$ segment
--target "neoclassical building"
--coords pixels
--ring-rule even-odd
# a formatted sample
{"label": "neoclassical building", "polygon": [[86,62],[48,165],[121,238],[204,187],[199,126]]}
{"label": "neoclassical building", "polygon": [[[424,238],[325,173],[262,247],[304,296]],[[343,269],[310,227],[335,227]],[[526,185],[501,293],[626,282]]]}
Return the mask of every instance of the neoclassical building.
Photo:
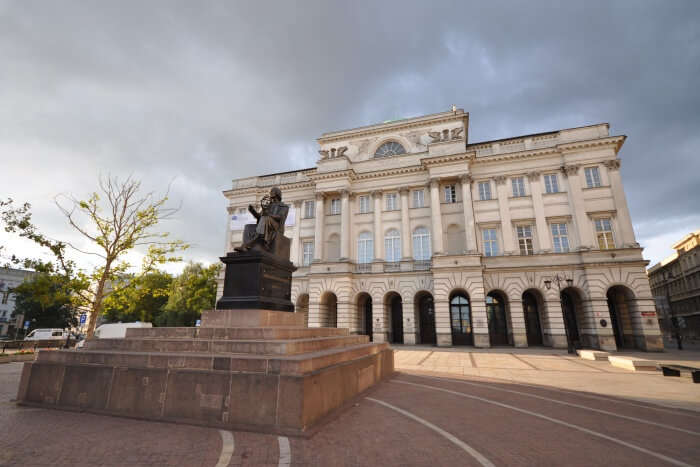
{"label": "neoclassical building", "polygon": [[626,136],[610,136],[607,123],[478,143],[469,142],[469,114],[454,107],[451,111],[323,134],[318,140],[320,157],[314,168],[234,180],[231,189],[227,191],[226,252],[240,243],[248,204],[255,204],[275,185],[282,189],[285,201],[292,206],[285,233],[292,239],[291,260],[299,267],[293,276],[292,298],[297,312],[306,313],[309,326],[337,326],[368,335],[377,341],[412,344],[495,346],[536,346],[567,347],[567,338],[573,345],[611,350],[627,347],[659,352],[663,346],[641,249],[635,238],[621,179],[619,153]]}

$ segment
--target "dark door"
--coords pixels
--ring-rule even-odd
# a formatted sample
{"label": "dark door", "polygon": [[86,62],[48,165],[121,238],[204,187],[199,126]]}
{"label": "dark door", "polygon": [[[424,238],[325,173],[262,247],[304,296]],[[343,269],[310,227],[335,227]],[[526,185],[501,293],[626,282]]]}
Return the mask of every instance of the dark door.
{"label": "dark door", "polygon": [[505,309],[505,304],[501,297],[495,294],[486,296],[488,322],[490,341],[490,346],[504,346],[509,345],[508,341],[507,328]]}
{"label": "dark door", "polygon": [[420,335],[420,344],[436,344],[435,318],[433,296],[427,295],[421,298],[419,302]]}
{"label": "dark door", "polygon": [[575,304],[573,298],[566,292],[562,292],[561,295],[562,306],[564,315],[564,322],[567,329],[569,338],[574,348],[578,347],[580,339],[575,313]]}
{"label": "dark door", "polygon": [[394,296],[391,301],[391,309],[392,331],[392,343],[403,343],[403,334],[402,311],[402,302],[400,296]]}
{"label": "dark door", "polygon": [[624,349],[624,344],[623,333],[621,332],[620,321],[618,314],[618,310],[615,301],[616,297],[613,293],[612,296],[608,296],[608,305],[612,328],[614,333],[615,342],[618,349]]}
{"label": "dark door", "polygon": [[527,292],[523,297],[523,305],[525,320],[528,346],[539,346],[543,345],[542,335],[537,301],[533,295]]}
{"label": "dark door", "polygon": [[454,296],[450,301],[450,312],[451,320],[452,342],[453,345],[473,345],[473,336],[471,316],[469,299],[465,296],[460,294]]}
{"label": "dark door", "polygon": [[372,341],[373,339],[373,330],[372,305],[372,301],[371,297],[367,297],[364,304],[364,310],[365,330],[365,334],[369,336],[369,340]]}

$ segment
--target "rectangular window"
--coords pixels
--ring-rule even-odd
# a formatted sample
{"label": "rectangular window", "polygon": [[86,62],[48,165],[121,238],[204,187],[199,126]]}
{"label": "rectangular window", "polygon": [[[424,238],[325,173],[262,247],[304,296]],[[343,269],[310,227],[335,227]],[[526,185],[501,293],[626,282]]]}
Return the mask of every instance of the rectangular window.
{"label": "rectangular window", "polygon": [[524,181],[524,177],[516,177],[511,179],[512,184],[513,196],[514,197],[524,197],[525,195]]}
{"label": "rectangular window", "polygon": [[612,221],[608,218],[595,219],[595,226],[599,249],[603,250],[606,249],[614,249],[615,247],[613,237],[611,222]]}
{"label": "rectangular window", "polygon": [[370,211],[370,200],[369,196],[365,195],[361,196],[359,196],[359,212],[362,213],[369,213]]}
{"label": "rectangular window", "polygon": [[486,181],[484,182],[480,182],[478,183],[479,195],[480,200],[490,200],[492,199],[491,192],[491,186],[490,181]]}
{"label": "rectangular window", "polygon": [[373,260],[373,239],[371,234],[365,233],[361,233],[358,239],[358,263],[363,264],[371,263]]}
{"label": "rectangular window", "polygon": [[389,193],[385,195],[386,203],[386,210],[389,211],[397,210],[398,209],[397,200],[397,194],[395,193]]}
{"label": "rectangular window", "polygon": [[517,226],[516,228],[519,246],[521,255],[531,255],[535,252],[533,250],[532,235],[532,230],[531,226]]}
{"label": "rectangular window", "polygon": [[304,202],[304,218],[314,218],[315,214],[315,201],[313,200],[309,200]]}
{"label": "rectangular window", "polygon": [[555,174],[544,174],[545,189],[546,193],[558,193],[559,191],[557,175]]}
{"label": "rectangular window", "polygon": [[588,188],[601,187],[601,182],[598,167],[586,167],[584,170],[585,174],[586,182]]}
{"label": "rectangular window", "polygon": [[421,208],[425,206],[424,199],[424,190],[414,190],[413,193],[413,207],[416,208]]}
{"label": "rectangular window", "polygon": [[330,215],[339,215],[341,212],[341,200],[337,198],[331,200],[330,209]]}
{"label": "rectangular window", "polygon": [[496,229],[485,229],[482,231],[482,235],[484,251],[485,256],[496,256],[499,254],[497,237],[497,233]]}
{"label": "rectangular window", "polygon": [[457,201],[456,198],[456,186],[454,185],[446,185],[444,188],[444,199],[446,203],[454,203]]}
{"label": "rectangular window", "polygon": [[314,243],[310,241],[308,242],[303,242],[303,253],[302,266],[308,266],[312,263],[314,254]]}
{"label": "rectangular window", "polygon": [[558,253],[567,252],[569,251],[568,229],[565,223],[559,224],[551,224],[550,226],[552,235],[554,251]]}
{"label": "rectangular window", "polygon": [[401,240],[399,235],[397,231],[393,231],[388,234],[385,238],[385,260],[388,262],[397,262],[401,260]]}

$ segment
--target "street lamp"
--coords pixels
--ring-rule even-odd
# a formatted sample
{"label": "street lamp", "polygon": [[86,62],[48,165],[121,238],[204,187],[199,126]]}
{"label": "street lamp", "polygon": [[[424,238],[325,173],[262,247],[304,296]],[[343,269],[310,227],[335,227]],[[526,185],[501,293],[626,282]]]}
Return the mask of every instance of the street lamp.
{"label": "street lamp", "polygon": [[565,331],[567,342],[567,351],[570,355],[574,353],[573,343],[569,334],[569,325],[564,307],[561,290],[561,284],[566,282],[567,287],[573,287],[573,279],[567,278],[558,274],[557,274],[550,279],[546,279],[544,282],[547,290],[550,290],[552,285],[552,280],[556,282],[560,300],[560,306],[562,310],[564,321],[565,327]]}

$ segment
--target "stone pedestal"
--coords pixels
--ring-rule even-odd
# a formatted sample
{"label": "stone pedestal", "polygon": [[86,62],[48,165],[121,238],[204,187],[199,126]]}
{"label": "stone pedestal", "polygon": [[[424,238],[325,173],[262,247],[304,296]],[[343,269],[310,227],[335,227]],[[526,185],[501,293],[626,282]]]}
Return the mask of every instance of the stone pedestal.
{"label": "stone pedestal", "polygon": [[230,429],[294,435],[307,435],[326,418],[352,401],[357,395],[394,373],[393,354],[386,343],[369,343],[367,335],[350,335],[347,329],[329,328],[307,328],[303,326],[303,315],[270,310],[211,310],[203,313],[201,328],[129,328],[125,339],[90,339],[82,350],[39,351],[36,361],[25,363],[17,398],[20,404],[163,421],[190,423]]}
{"label": "stone pedestal", "polygon": [[[256,309],[294,312],[294,306],[290,299],[292,274],[296,269],[289,260],[281,260],[279,256],[267,252],[259,248],[255,248],[245,252],[232,252],[219,259],[225,264],[225,274],[223,295],[216,304],[216,309]],[[285,237],[280,237],[276,242],[279,248],[286,248],[288,258],[289,240]]]}

